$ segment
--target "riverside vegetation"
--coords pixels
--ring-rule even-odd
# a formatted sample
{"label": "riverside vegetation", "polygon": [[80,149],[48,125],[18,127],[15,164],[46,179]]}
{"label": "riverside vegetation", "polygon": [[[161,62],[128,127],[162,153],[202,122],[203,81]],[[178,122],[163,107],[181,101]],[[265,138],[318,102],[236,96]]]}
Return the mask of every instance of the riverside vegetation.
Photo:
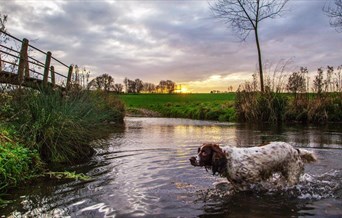
{"label": "riverside vegetation", "polygon": [[[101,91],[81,91],[68,93],[68,96],[64,96],[59,92],[40,92],[33,90],[13,90],[0,93],[0,179],[0,198],[12,187],[28,179],[46,172],[52,164],[61,163],[76,163],[86,159],[94,153],[94,148],[88,143],[102,136],[104,132],[108,131],[108,125],[115,123],[120,125],[123,121],[124,113],[124,107],[120,100]],[[93,133],[98,131],[101,135]]]}
{"label": "riverside vegetation", "polygon": [[285,66],[281,66],[282,72],[275,72],[272,79],[266,75],[265,88],[264,92],[258,91],[259,84],[254,73],[253,79],[241,85],[235,93],[203,94],[126,94],[118,96],[124,101],[129,113],[140,116],[141,108],[158,112],[160,116],[222,121],[227,121],[232,122],[236,121],[262,123],[260,122],[273,123],[291,122],[311,123],[342,122],[342,66],[337,67],[335,71],[333,67],[328,66],[326,72],[321,68],[318,69],[313,81],[312,92],[309,92],[308,83],[308,69],[302,67],[298,72],[294,72],[288,77],[282,76]]}

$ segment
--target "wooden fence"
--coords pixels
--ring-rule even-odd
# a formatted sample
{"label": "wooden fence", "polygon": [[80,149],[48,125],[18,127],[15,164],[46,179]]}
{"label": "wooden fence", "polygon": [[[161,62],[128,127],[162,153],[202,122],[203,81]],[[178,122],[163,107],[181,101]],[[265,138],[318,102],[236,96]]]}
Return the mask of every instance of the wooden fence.
{"label": "wooden fence", "polygon": [[[28,87],[36,89],[49,88],[58,88],[64,90],[70,89],[72,80],[72,75],[74,67],[73,65],[67,65],[54,57],[53,57],[51,51],[45,52],[29,44],[29,40],[25,38],[21,40],[5,32],[0,31],[0,35],[4,34],[2,38],[3,43],[0,43],[0,83],[4,83]],[[51,65],[54,61],[61,71],[65,68],[66,75],[56,71],[55,65]],[[21,47],[14,48],[5,42],[10,40]],[[63,81],[57,85],[56,81],[56,76],[59,76]],[[29,54],[34,53],[34,52],[39,53],[40,59]],[[39,69],[43,69],[41,73]]]}

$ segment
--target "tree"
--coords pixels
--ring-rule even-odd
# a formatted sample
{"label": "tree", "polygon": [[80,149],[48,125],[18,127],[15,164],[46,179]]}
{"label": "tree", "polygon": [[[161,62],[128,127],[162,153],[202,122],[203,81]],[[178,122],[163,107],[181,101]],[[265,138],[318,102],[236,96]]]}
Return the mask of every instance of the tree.
{"label": "tree", "polygon": [[331,6],[331,4],[328,5],[328,4],[324,6],[323,10],[325,13],[330,19],[330,25],[336,29],[336,31],[341,32],[342,32],[342,0],[335,0],[334,2],[335,6]]}
{"label": "tree", "polygon": [[305,92],[306,90],[306,81],[305,74],[308,74],[308,72],[307,68],[301,67],[300,71],[298,72],[293,72],[291,76],[289,77],[287,86],[287,90],[295,94],[295,95],[300,92]]}
{"label": "tree", "polygon": [[166,83],[166,89],[169,94],[173,93],[175,89],[176,84],[174,84],[176,83],[170,80],[167,80]]}
{"label": "tree", "polygon": [[123,82],[124,82],[124,84],[126,93],[128,93],[128,79],[126,76]]}
{"label": "tree", "polygon": [[113,91],[117,93],[118,94],[122,93],[123,91],[123,85],[121,84],[114,84],[114,86]]}
{"label": "tree", "polygon": [[317,72],[317,76],[316,74],[314,81],[313,82],[313,91],[317,92],[320,95],[322,93],[323,89],[323,84],[324,86],[323,79],[323,72],[322,68],[319,68]]}
{"label": "tree", "polygon": [[156,87],[155,86],[153,83],[143,83],[143,91],[150,93],[156,92],[155,91]]}
{"label": "tree", "polygon": [[114,80],[111,76],[107,74],[102,74],[104,75],[99,76],[92,80],[88,83],[88,87],[89,89],[94,88],[98,90],[103,90],[108,92],[114,89]]}
{"label": "tree", "polygon": [[143,81],[139,79],[135,79],[135,93],[140,93],[143,89]]}
{"label": "tree", "polygon": [[135,81],[128,79],[128,84],[127,93],[136,93],[136,85]]}
{"label": "tree", "polygon": [[212,5],[210,3],[210,8],[214,15],[214,17],[224,21],[224,22],[232,27],[233,31],[235,31],[243,42],[249,35],[251,31],[254,31],[255,40],[258,54],[258,60],[260,80],[260,87],[262,92],[264,92],[263,70],[261,49],[259,39],[259,35],[258,30],[260,22],[266,19],[271,18],[275,18],[281,15],[288,0],[217,0],[217,2]]}
{"label": "tree", "polygon": [[168,93],[170,94],[174,92],[176,86],[175,82],[174,82],[170,80],[162,80],[158,83],[160,84],[156,86],[156,90],[161,93]]}

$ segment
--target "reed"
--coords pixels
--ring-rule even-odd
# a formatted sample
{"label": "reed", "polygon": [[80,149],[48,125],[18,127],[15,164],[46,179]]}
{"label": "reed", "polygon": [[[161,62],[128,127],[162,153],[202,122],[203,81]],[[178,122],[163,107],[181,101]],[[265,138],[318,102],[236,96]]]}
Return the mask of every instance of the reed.
{"label": "reed", "polygon": [[[342,122],[342,108],[341,75],[341,67],[337,68],[338,72],[334,73],[333,68],[328,66],[325,77],[322,68],[319,68],[314,81],[313,93],[308,93],[308,83],[307,79],[308,69],[303,67],[297,72],[293,72],[288,78],[288,84],[283,83],[284,79],[279,80],[278,84],[267,82],[263,93],[257,91],[258,87],[258,82],[254,78],[251,82],[247,82],[239,87],[236,96],[235,107],[237,116],[240,121],[277,123],[286,122],[315,123],[338,122]],[[269,79],[265,81],[275,81],[275,79]],[[275,73],[272,77],[276,77]]]}
{"label": "reed", "polygon": [[46,162],[75,162],[83,160],[87,158],[93,154],[94,150],[88,143],[99,137],[94,133],[94,129],[104,130],[106,125],[110,122],[121,123],[124,115],[123,108],[119,100],[112,99],[115,97],[108,97],[103,96],[99,93],[81,92],[77,92],[64,96],[58,92],[40,92],[29,90],[19,93],[13,92],[13,100],[11,104],[11,112],[6,115],[11,118],[11,122],[15,125],[20,135],[26,143],[29,148],[38,150],[42,159]]}

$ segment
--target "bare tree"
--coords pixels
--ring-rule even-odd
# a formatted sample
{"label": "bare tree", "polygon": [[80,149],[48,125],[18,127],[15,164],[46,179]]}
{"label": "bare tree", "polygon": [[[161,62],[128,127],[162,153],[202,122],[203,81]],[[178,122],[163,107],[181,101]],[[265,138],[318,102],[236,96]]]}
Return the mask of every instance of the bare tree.
{"label": "bare tree", "polygon": [[296,97],[297,93],[302,93],[306,91],[306,78],[305,78],[308,73],[308,72],[307,68],[303,67],[301,67],[299,72],[293,72],[291,76],[290,74],[289,80],[288,78],[287,90],[295,94]]}
{"label": "bare tree", "polygon": [[88,83],[88,89],[94,88],[98,90],[103,90],[107,92],[108,92],[114,89],[114,80],[111,76],[107,74],[102,74],[104,75],[99,76],[92,80]]}
{"label": "bare tree", "polygon": [[313,79],[313,91],[318,93],[320,95],[323,91],[323,87],[324,83],[323,78],[323,70],[322,68],[318,68],[317,72],[317,76],[316,74],[314,81]]}
{"label": "bare tree", "polygon": [[128,79],[126,76],[123,82],[124,82],[124,84],[126,93],[128,93]]}
{"label": "bare tree", "polygon": [[283,11],[286,4],[289,0],[217,0],[217,2],[213,4],[210,4],[210,8],[214,15],[214,17],[224,21],[227,24],[231,26],[233,30],[238,34],[239,38],[243,41],[248,37],[251,31],[254,31],[255,39],[257,48],[258,56],[258,60],[260,79],[260,87],[262,92],[264,92],[263,70],[261,48],[260,46],[258,30],[260,22],[266,19],[271,18],[275,18],[278,16],[280,16]]}
{"label": "bare tree", "polygon": [[156,86],[152,83],[143,83],[143,90],[141,90],[149,93],[155,92]]}
{"label": "bare tree", "polygon": [[123,92],[123,85],[121,84],[114,84],[113,91],[114,89],[114,93],[115,91],[118,95],[119,94]]}
{"label": "bare tree", "polygon": [[135,88],[136,90],[135,91],[136,93],[140,93],[143,89],[143,81],[139,79],[135,79],[135,85],[136,83]]}
{"label": "bare tree", "polygon": [[330,19],[330,25],[336,29],[336,31],[341,32],[342,32],[342,0],[335,0],[334,2],[335,6],[331,6],[331,3],[327,4],[323,7],[323,10]]}

